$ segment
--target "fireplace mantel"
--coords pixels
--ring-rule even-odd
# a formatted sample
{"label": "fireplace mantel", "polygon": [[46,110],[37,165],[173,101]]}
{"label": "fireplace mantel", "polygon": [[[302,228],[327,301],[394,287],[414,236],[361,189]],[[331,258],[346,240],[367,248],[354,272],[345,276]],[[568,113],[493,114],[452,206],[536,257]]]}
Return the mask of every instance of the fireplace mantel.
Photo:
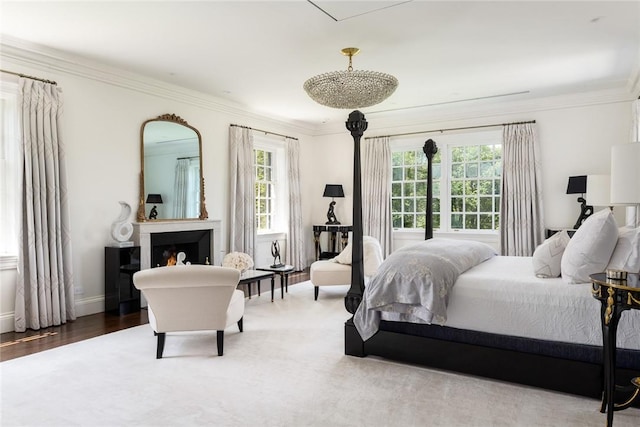
{"label": "fireplace mantel", "polygon": [[221,220],[181,220],[177,221],[150,221],[133,223],[134,232],[133,237],[134,243],[140,246],[141,269],[147,269],[151,267],[151,234],[158,233],[187,231],[200,230],[211,230],[211,254],[213,258],[210,263],[213,265],[221,265],[221,255],[222,251],[221,238]]}

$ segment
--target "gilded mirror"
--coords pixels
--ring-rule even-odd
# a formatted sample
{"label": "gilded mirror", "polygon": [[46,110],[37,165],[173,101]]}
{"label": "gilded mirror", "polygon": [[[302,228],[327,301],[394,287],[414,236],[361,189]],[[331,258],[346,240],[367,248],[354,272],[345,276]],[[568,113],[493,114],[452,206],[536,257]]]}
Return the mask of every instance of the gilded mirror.
{"label": "gilded mirror", "polygon": [[208,214],[205,206],[204,183],[202,172],[202,142],[200,132],[175,114],[167,114],[143,122],[141,129],[141,164],[139,205],[137,216],[138,222],[155,220],[208,219]]}

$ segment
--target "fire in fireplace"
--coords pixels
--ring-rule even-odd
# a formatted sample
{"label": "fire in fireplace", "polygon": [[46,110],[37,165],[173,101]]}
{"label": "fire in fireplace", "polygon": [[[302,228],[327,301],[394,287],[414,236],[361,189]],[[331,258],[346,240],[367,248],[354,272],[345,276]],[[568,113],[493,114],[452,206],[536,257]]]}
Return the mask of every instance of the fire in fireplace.
{"label": "fire in fireplace", "polygon": [[176,232],[154,233],[151,236],[151,263],[152,267],[176,265],[178,253],[183,252],[185,255],[184,263],[199,264],[207,264],[211,258],[211,230],[196,230],[194,231],[182,231]]}

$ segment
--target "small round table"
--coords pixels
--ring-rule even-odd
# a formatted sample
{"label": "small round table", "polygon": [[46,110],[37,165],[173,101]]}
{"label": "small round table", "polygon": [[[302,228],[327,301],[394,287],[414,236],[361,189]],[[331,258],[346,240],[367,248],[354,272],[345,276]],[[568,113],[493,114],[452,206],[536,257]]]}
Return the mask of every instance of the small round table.
{"label": "small round table", "polygon": [[[592,295],[601,302],[601,322],[603,339],[604,367],[604,388],[601,412],[607,412],[607,426],[612,426],[614,411],[627,409],[640,394],[640,377],[632,378],[630,386],[616,386],[616,347],[617,327],[622,312],[631,309],[640,309],[640,274],[636,273],[609,271],[590,275],[592,286]],[[614,396],[616,390],[631,392],[630,397],[624,402],[619,404],[615,403]]]}

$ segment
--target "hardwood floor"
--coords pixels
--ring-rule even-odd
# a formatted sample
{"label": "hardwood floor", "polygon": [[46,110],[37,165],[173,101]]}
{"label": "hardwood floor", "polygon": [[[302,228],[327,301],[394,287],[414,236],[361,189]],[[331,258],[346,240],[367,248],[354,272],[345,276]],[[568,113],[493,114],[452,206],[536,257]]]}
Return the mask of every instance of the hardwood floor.
{"label": "hardwood floor", "polygon": [[[63,325],[42,329],[37,331],[29,330],[23,333],[9,332],[0,335],[0,362],[9,360],[95,337],[128,328],[148,323],[147,309],[143,309],[138,312],[120,316],[116,314],[106,313],[101,313],[80,317]],[[310,279],[308,269],[302,272],[292,273],[289,277],[289,286],[293,285]],[[276,278],[276,286],[279,286],[279,280]]]}

